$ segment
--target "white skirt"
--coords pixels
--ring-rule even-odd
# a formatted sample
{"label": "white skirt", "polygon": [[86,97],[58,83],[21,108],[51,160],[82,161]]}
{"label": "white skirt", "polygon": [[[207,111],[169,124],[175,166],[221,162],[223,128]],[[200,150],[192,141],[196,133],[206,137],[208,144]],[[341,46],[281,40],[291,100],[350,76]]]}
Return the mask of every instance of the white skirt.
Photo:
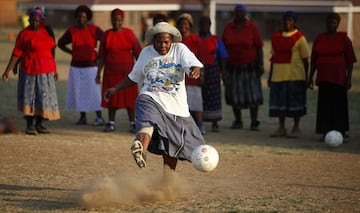
{"label": "white skirt", "polygon": [[202,88],[198,86],[192,86],[186,85],[187,99],[190,111],[201,112],[203,111],[203,105],[202,92]]}
{"label": "white skirt", "polygon": [[97,73],[97,66],[89,67],[76,67],[70,66],[69,76],[68,80],[67,89],[66,108],[75,110],[79,112],[89,112],[102,110],[101,103],[102,96],[101,93],[101,84],[96,84],[95,80]]}

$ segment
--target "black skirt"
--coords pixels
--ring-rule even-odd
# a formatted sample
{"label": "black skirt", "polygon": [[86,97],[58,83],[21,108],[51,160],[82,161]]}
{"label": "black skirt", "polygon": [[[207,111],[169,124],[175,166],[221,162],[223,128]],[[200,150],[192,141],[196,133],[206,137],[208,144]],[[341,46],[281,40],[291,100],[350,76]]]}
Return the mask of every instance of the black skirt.
{"label": "black skirt", "polygon": [[320,82],[318,85],[319,89],[318,94],[317,110],[316,129],[316,133],[323,134],[331,130],[336,130],[344,133],[349,130],[349,121],[348,104],[347,89],[342,86],[327,82]]}

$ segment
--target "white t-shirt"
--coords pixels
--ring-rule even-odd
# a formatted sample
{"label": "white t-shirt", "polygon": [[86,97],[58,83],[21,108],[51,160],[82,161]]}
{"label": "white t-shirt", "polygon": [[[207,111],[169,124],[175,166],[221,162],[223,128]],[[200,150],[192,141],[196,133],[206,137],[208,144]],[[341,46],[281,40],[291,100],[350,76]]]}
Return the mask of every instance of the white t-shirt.
{"label": "white t-shirt", "polygon": [[189,49],[183,43],[173,43],[169,51],[166,55],[161,55],[156,51],[152,45],[145,47],[141,52],[131,72],[128,76],[131,80],[139,84],[143,84],[139,94],[145,94],[150,96],[167,112],[171,114],[184,117],[188,117],[190,116],[185,85],[185,73],[189,75],[190,67],[203,67],[203,65]]}

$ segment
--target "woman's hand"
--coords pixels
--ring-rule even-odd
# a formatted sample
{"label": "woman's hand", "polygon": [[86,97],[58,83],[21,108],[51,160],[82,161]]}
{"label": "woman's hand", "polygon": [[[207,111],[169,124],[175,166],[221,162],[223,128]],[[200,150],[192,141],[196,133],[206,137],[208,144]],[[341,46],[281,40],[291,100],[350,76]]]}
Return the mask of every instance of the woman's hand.
{"label": "woman's hand", "polygon": [[95,79],[96,84],[100,84],[101,82],[101,78],[99,74],[98,73]]}
{"label": "woman's hand", "polygon": [[314,84],[313,79],[311,79],[309,78],[307,82],[307,88],[311,89],[312,91],[314,88]]}
{"label": "woman's hand", "polygon": [[2,78],[3,82],[7,83],[8,81],[8,71],[7,70],[5,71],[4,72],[2,76]]}
{"label": "woman's hand", "polygon": [[111,96],[116,93],[116,89],[114,88],[108,88],[104,93],[103,97],[106,102],[107,102],[109,101]]}
{"label": "woman's hand", "polygon": [[201,69],[198,67],[192,67],[191,69],[190,67],[189,78],[195,79],[198,79],[201,75]]}

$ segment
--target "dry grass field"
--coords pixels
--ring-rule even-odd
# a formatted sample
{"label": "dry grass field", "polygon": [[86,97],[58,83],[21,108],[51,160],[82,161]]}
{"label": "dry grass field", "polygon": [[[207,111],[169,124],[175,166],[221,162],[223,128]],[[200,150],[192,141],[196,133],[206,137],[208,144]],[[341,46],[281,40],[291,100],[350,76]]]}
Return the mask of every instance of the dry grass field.
{"label": "dry grass field", "polygon": [[[163,169],[161,156],[148,154],[148,168],[141,170],[137,168],[130,153],[130,145],[135,135],[128,132],[127,116],[124,110],[118,111],[116,133],[102,133],[103,127],[77,126],[73,124],[78,118],[78,113],[65,109],[66,79],[70,58],[57,50],[57,61],[60,80],[56,83],[62,118],[57,121],[44,123],[53,133],[44,135],[30,136],[24,134],[25,122],[21,113],[16,111],[17,76],[12,76],[7,85],[0,81],[0,117],[12,116],[17,124],[19,133],[0,135],[0,212],[138,212],[153,213],[182,212],[189,213],[290,212],[360,212],[360,68],[358,63],[354,71],[353,88],[349,93],[350,123],[350,142],[334,149],[319,141],[320,136],[314,133],[315,123],[317,91],[308,91],[308,112],[301,122],[302,136],[296,139],[282,138],[270,138],[269,135],[277,128],[277,120],[268,117],[268,90],[264,84],[265,103],[260,109],[259,119],[261,123],[260,132],[249,131],[249,111],[243,111],[245,128],[240,130],[233,130],[229,128],[233,118],[230,107],[223,105],[224,118],[220,123],[220,133],[208,132],[205,136],[206,141],[218,150],[220,157],[219,165],[214,171],[207,173],[197,171],[189,162],[179,162],[176,173]],[[0,43],[1,50],[0,61],[1,73],[5,69],[13,44],[3,39]],[[89,113],[88,120],[95,119],[95,113]],[[288,119],[287,126],[291,129],[292,122]],[[107,119],[107,111],[103,110],[103,116]],[[265,72],[264,83],[267,76]]]}

